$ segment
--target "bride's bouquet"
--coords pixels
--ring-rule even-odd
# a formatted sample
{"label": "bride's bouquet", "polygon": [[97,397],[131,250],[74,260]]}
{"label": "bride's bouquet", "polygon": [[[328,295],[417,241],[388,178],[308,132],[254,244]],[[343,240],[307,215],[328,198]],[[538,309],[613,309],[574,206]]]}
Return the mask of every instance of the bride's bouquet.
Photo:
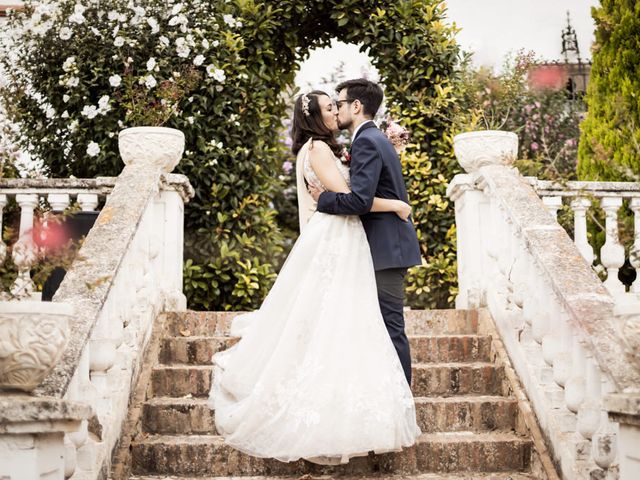
{"label": "bride's bouquet", "polygon": [[409,130],[402,126],[398,123],[390,118],[389,118],[383,122],[382,126],[382,130],[398,152],[399,153],[405,148],[409,140],[410,136]]}

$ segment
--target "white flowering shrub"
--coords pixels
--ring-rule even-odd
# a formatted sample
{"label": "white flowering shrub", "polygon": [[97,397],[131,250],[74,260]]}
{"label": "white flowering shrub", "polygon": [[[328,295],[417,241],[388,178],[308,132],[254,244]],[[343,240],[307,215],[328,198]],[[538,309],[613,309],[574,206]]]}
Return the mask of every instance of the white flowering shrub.
{"label": "white flowering shrub", "polygon": [[[116,0],[101,2],[87,0],[49,0],[26,3],[26,11],[10,14],[8,32],[0,45],[0,63],[7,81],[0,89],[0,99],[8,108],[8,116],[19,129],[18,143],[33,159],[42,161],[53,177],[117,175],[123,166],[118,154],[117,135],[121,129],[142,124],[162,124],[182,130],[186,137],[186,151],[178,171],[189,176],[197,196],[186,208],[186,290],[192,308],[248,308],[261,301],[274,276],[273,261],[280,251],[281,238],[268,197],[278,181],[272,173],[283,162],[275,157],[269,141],[245,142],[246,138],[278,121],[278,115],[264,116],[265,104],[274,96],[267,91],[256,95],[255,66],[241,52],[245,47],[239,29],[243,26],[235,6],[226,1]],[[189,94],[182,95],[179,82],[190,74]]]}

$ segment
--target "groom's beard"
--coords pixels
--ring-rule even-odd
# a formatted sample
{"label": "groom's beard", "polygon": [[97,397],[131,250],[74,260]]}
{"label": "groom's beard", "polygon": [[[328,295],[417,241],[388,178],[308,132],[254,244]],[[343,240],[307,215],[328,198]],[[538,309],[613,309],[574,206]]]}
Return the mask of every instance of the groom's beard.
{"label": "groom's beard", "polygon": [[349,129],[352,125],[353,123],[353,119],[343,123],[338,118],[337,120],[337,124],[339,129],[341,130],[345,130]]}

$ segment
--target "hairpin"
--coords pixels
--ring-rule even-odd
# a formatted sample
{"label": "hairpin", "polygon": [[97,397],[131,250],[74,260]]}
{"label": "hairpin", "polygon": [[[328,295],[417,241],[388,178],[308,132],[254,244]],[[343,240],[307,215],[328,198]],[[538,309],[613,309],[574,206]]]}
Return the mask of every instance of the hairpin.
{"label": "hairpin", "polygon": [[301,100],[302,106],[302,110],[305,115],[305,116],[309,116],[310,114],[309,110],[310,100],[307,94],[303,94]]}

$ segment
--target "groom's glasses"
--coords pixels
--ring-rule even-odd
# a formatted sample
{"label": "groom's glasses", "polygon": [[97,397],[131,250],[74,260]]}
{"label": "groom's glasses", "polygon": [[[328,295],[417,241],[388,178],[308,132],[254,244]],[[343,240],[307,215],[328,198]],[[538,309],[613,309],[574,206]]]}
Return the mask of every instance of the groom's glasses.
{"label": "groom's glasses", "polygon": [[342,104],[345,103],[351,103],[356,100],[339,100],[335,102],[336,105],[338,110],[340,109]]}

